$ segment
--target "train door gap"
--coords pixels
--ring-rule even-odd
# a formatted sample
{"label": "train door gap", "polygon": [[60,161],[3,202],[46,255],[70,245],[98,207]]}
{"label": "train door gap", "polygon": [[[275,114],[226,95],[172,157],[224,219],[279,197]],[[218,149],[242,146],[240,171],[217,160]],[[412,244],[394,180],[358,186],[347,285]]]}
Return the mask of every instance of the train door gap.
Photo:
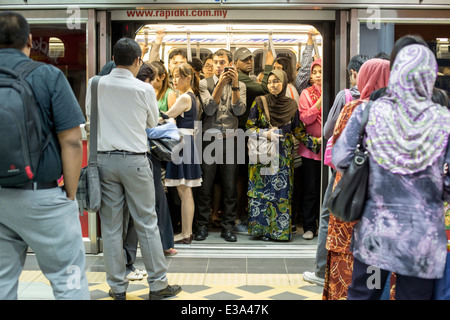
{"label": "train door gap", "polygon": [[[258,74],[263,71],[268,50],[273,50],[275,57],[286,57],[290,59],[293,65],[294,79],[301,62],[301,57],[308,40],[308,32],[313,28],[313,24],[294,23],[290,24],[270,24],[266,23],[244,24],[236,22],[232,24],[210,24],[206,23],[194,24],[135,24],[135,39],[142,47],[149,49],[142,60],[149,61],[151,49],[157,39],[159,33],[163,31],[164,36],[159,47],[159,58],[170,73],[169,60],[169,54],[176,49],[189,50],[188,58],[199,58],[202,62],[209,55],[220,49],[226,49],[234,53],[239,47],[247,47],[254,55],[254,65],[250,75],[256,79]],[[190,248],[210,248],[214,249],[227,248],[234,248],[238,250],[247,247],[253,250],[260,248],[274,247],[294,251],[303,248],[310,250],[316,246],[317,238],[309,241],[302,238],[302,220],[298,203],[294,203],[297,207],[292,206],[292,225],[296,225],[296,230],[292,235],[292,241],[270,241],[256,240],[249,235],[237,234],[238,241],[230,243],[220,237],[221,228],[214,226],[211,220],[209,227],[209,236],[203,241],[192,241]],[[314,37],[314,53],[318,59],[323,57],[323,36],[316,30]],[[181,221],[180,206],[171,213],[175,235],[180,232]],[[176,206],[179,201],[175,188],[168,188],[169,203]],[[294,194],[292,199],[298,199],[298,195]],[[313,23],[320,28],[321,23]],[[195,232],[195,218],[194,220],[194,234]]]}

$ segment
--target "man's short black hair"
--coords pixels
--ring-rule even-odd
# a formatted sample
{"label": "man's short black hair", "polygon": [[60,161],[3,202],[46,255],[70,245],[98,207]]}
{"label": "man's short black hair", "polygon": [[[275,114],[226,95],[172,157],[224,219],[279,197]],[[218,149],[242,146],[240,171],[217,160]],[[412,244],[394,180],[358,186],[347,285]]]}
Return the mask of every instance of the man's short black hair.
{"label": "man's short black hair", "polygon": [[192,57],[192,61],[188,63],[193,67],[194,71],[199,72],[201,72],[203,67],[203,63],[201,59],[197,57]]}
{"label": "man's short black hair", "polygon": [[150,64],[146,63],[144,63],[140,68],[140,69],[136,77],[138,79],[145,82],[146,79],[149,79],[150,82],[154,80],[156,76],[156,70]]}
{"label": "man's short black hair", "polygon": [[179,48],[175,49],[169,53],[169,62],[174,56],[178,55],[180,55],[184,58],[187,59],[187,53],[186,49],[182,49]]}
{"label": "man's short black hair", "polygon": [[358,73],[363,63],[370,59],[371,58],[367,55],[357,54],[351,58],[347,67],[347,71],[350,73],[351,70],[357,71]]}
{"label": "man's short black hair", "polygon": [[224,49],[220,49],[213,53],[213,56],[227,56],[228,62],[233,62],[233,57],[232,53],[228,50]]}
{"label": "man's short black hair", "polygon": [[28,23],[26,19],[21,15],[14,12],[7,11],[3,12],[0,12],[0,48],[13,48],[21,50],[25,47],[28,41],[29,36],[30,32],[30,28]]}
{"label": "man's short black hair", "polygon": [[134,62],[136,58],[141,57],[142,51],[138,43],[130,38],[122,38],[118,40],[113,49],[114,61],[117,66],[131,66]]}
{"label": "man's short black hair", "polygon": [[375,58],[381,59],[383,60],[390,61],[390,55],[389,55],[386,53],[382,51],[381,51],[374,56],[372,57]]}

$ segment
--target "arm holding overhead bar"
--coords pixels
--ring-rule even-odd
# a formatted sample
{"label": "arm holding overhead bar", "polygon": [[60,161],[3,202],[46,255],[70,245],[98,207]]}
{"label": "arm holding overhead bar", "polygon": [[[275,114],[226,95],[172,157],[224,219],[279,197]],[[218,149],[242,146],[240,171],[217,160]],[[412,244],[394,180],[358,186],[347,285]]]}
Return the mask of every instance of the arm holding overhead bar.
{"label": "arm holding overhead bar", "polygon": [[304,89],[305,89],[309,86],[310,78],[310,67],[313,61],[313,56],[314,42],[312,36],[314,31],[310,30],[308,34],[308,40],[305,48],[302,54],[301,66],[297,74],[295,81],[295,86],[300,95]]}
{"label": "arm holding overhead bar", "polygon": [[162,29],[158,29],[156,34],[156,38],[153,44],[152,44],[149,56],[149,62],[156,61],[161,61],[159,53],[162,42],[163,39],[166,34],[164,28],[160,28]]}

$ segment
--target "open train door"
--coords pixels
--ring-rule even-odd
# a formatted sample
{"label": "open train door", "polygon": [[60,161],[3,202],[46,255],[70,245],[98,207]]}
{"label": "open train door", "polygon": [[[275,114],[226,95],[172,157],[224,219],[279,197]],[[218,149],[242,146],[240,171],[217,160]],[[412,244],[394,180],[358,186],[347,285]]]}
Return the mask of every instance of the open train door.
{"label": "open train door", "polygon": [[[146,9],[130,9],[110,10],[105,15],[100,14],[100,29],[110,26],[111,30],[110,38],[100,39],[100,51],[106,54],[99,56],[98,70],[111,59],[112,48],[118,39],[125,37],[135,38],[140,34],[151,45],[154,34],[159,25],[170,29],[170,26],[176,26],[181,30],[190,30],[191,48],[191,53],[195,55],[205,49],[213,47],[213,43],[209,45],[200,43],[199,48],[195,37],[194,26],[203,25],[204,32],[210,31],[217,26],[237,30],[238,25],[242,33],[251,26],[258,26],[268,42],[270,37],[276,38],[278,29],[288,29],[292,26],[291,34],[295,33],[295,29],[304,26],[314,26],[320,34],[320,52],[323,63],[323,82],[322,86],[323,98],[322,119],[326,119],[336,93],[347,85],[345,76],[343,83],[336,75],[346,68],[347,61],[347,32],[349,15],[347,11],[321,10],[286,10],[269,7],[254,9],[250,5],[240,7],[240,9],[227,9],[227,6],[220,6],[220,9],[192,9],[192,5],[179,4],[176,9],[165,9],[163,5]],[[322,195],[328,183],[328,169],[324,167],[322,175]],[[228,48],[232,53],[239,44],[231,41]],[[165,48],[160,54],[162,60],[167,60],[167,52],[169,48]],[[167,39],[171,38],[172,42],[176,41],[175,33],[167,32]],[[302,48],[297,45],[295,56],[299,58]],[[262,46],[257,49],[264,53],[265,48]],[[238,40],[238,35],[232,35]],[[306,31],[304,35],[306,44]],[[142,37],[137,40],[142,42]],[[222,47],[227,49],[227,45]]]}

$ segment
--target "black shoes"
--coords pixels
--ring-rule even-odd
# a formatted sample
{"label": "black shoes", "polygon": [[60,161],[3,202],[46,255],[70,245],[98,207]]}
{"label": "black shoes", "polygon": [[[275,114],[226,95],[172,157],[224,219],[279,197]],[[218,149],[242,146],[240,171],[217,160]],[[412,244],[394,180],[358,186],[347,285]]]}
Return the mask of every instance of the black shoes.
{"label": "black shoes", "polygon": [[208,231],[207,227],[198,227],[198,229],[196,233],[194,238],[196,241],[200,241],[205,240],[208,235]]}
{"label": "black shoes", "polygon": [[[205,240],[208,235],[208,231],[207,227],[199,227],[196,233],[194,238],[196,241],[200,241]],[[221,233],[221,237],[230,242],[236,242],[237,240],[236,236],[232,230],[227,230],[223,229]]]}
{"label": "black shoes", "polygon": [[[149,294],[149,299],[152,300],[159,300],[177,295],[178,293],[182,291],[182,288],[178,285],[169,285],[165,288],[157,291],[150,291]],[[126,300],[126,292],[118,293],[114,293],[112,289],[110,289],[109,292],[109,296],[110,296],[115,300]]]}
{"label": "black shoes", "polygon": [[169,285],[165,288],[160,290],[154,291],[150,291],[149,294],[149,299],[152,300],[159,300],[177,295],[178,293],[182,291],[182,288],[178,285]]}
{"label": "black shoes", "polygon": [[237,239],[233,231],[224,229],[221,233],[221,237],[225,239],[227,241],[232,242],[236,242],[237,240]]}
{"label": "black shoes", "polygon": [[115,300],[126,300],[126,292],[116,293],[115,294],[111,288],[109,291],[109,296],[113,298]]}

